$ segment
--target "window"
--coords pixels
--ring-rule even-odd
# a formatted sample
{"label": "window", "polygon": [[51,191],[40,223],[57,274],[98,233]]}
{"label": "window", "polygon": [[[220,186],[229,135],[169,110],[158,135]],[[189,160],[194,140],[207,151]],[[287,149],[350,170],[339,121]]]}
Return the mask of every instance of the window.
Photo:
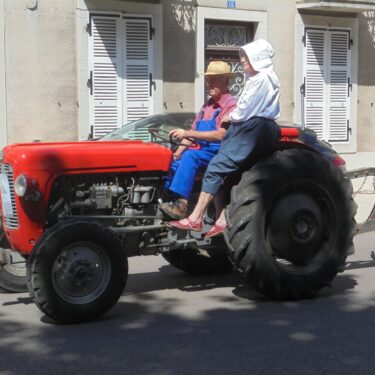
{"label": "window", "polygon": [[306,28],[304,38],[304,55],[303,116],[306,127],[315,130],[319,138],[334,143],[347,143],[349,139],[351,130],[350,126],[351,62],[351,38],[349,29]]}
{"label": "window", "polygon": [[125,123],[153,114],[153,90],[154,90],[152,65],[152,49],[153,45],[152,34],[151,18],[144,18],[128,17],[117,15],[90,15],[90,34],[89,53],[90,77],[89,81],[90,91],[90,121],[93,137],[99,137],[119,127]]}
{"label": "window", "polygon": [[211,60],[226,60],[231,66],[232,72],[237,73],[231,82],[230,90],[233,96],[239,96],[242,92],[245,80],[241,64],[239,60],[239,48],[253,39],[253,32],[252,25],[250,24],[240,22],[234,23],[225,22],[216,20],[217,21],[206,21],[205,28],[205,65],[207,66]]}

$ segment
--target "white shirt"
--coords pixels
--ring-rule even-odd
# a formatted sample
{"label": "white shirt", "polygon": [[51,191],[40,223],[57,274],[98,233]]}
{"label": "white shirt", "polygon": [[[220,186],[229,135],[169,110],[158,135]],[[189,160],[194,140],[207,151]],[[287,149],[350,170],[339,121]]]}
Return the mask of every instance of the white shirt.
{"label": "white shirt", "polygon": [[272,68],[269,70],[264,70],[252,76],[248,77],[245,84],[244,90],[239,99],[236,107],[229,115],[231,122],[243,122],[253,117],[263,117],[269,119],[276,119],[280,116],[279,95],[279,89],[280,83]]}

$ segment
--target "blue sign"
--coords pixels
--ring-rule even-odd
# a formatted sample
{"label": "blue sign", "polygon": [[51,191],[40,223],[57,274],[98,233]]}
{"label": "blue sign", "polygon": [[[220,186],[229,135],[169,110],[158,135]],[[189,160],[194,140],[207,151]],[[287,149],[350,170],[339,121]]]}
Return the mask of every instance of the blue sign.
{"label": "blue sign", "polygon": [[230,8],[236,8],[236,1],[234,0],[228,0],[227,3],[227,7]]}

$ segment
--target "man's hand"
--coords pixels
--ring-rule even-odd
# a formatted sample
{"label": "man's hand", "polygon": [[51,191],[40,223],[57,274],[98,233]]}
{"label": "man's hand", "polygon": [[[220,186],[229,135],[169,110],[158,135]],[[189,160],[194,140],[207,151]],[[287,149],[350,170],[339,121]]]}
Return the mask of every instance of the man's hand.
{"label": "man's hand", "polygon": [[169,136],[173,137],[174,139],[181,140],[188,138],[188,131],[181,129],[174,129],[169,132]]}

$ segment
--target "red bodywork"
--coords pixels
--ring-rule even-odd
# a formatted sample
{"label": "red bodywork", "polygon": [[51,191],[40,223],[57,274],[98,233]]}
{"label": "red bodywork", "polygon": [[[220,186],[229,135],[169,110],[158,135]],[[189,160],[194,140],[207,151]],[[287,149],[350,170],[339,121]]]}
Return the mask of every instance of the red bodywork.
{"label": "red bodywork", "polygon": [[[37,182],[36,188],[40,191],[42,196],[41,201],[35,202],[29,199],[20,198],[15,194],[15,201],[19,224],[17,229],[8,229],[4,223],[5,233],[13,249],[25,254],[29,254],[44,231],[48,205],[53,184],[57,177],[64,175],[100,174],[107,173],[142,172],[152,171],[166,173],[169,169],[173,153],[167,148],[154,143],[145,143],[141,141],[114,141],[112,142],[95,142],[43,143],[13,144],[4,148],[4,158],[2,163],[12,165],[14,182],[20,173]],[[285,144],[298,142],[298,129],[292,128],[281,128],[280,140]]]}
{"label": "red bodywork", "polygon": [[50,197],[52,185],[56,178],[61,175],[90,174],[158,171],[166,173],[169,169],[172,153],[168,148],[152,143],[145,143],[141,141],[115,141],[113,142],[85,142],[16,144],[5,147],[3,163],[11,165],[13,169],[14,181],[21,173],[37,182],[39,190],[42,194],[42,201],[37,203],[15,196],[19,223],[18,229],[9,229],[5,227],[5,232],[13,249],[28,255],[44,230],[47,207]]}

